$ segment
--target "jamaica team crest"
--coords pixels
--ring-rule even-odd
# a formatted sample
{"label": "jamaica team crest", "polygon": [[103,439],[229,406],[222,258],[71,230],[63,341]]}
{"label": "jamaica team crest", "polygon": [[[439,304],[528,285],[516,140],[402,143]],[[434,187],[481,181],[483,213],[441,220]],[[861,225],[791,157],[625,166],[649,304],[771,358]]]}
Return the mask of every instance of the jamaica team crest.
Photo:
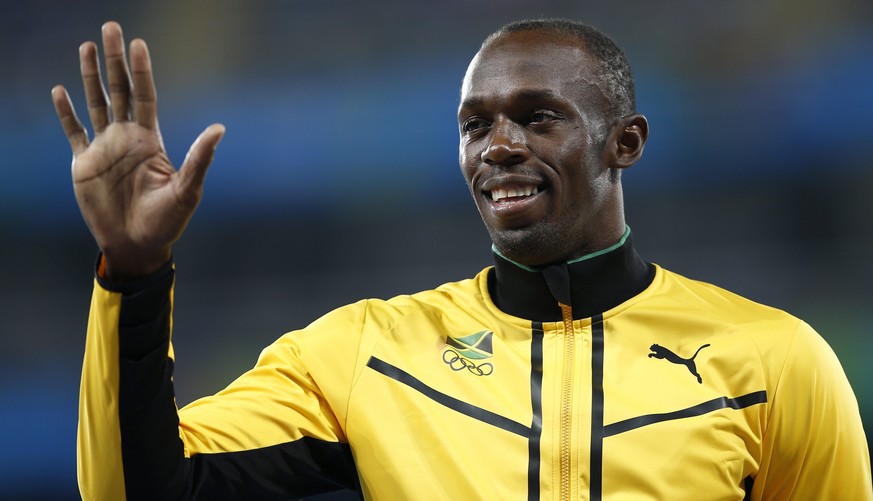
{"label": "jamaica team crest", "polygon": [[493,356],[492,339],[494,333],[488,329],[477,333],[462,337],[447,337],[446,342],[447,347],[443,354],[443,360],[453,371],[467,370],[471,373],[480,376],[490,375],[494,369],[492,363],[485,361]]}

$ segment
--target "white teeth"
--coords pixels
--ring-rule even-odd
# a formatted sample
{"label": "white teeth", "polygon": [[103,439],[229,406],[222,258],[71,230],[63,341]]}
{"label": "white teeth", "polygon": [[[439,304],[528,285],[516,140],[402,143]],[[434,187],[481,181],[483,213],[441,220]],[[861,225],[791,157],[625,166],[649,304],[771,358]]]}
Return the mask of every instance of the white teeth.
{"label": "white teeth", "polygon": [[516,189],[518,188],[503,189],[501,188],[491,191],[491,200],[496,202],[504,198],[536,195],[538,192],[538,187],[527,187]]}

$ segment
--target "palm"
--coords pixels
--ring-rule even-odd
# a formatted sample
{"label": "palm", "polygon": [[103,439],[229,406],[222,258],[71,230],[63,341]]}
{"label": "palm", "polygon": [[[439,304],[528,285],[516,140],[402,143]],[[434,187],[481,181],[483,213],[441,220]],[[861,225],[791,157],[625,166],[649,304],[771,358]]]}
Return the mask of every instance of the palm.
{"label": "palm", "polygon": [[77,202],[88,225],[106,259],[107,264],[120,279],[150,273],[169,259],[172,245],[178,239],[199,201],[203,179],[214,149],[223,134],[223,126],[214,125],[206,129],[192,146],[180,171],[176,171],[166,155],[157,125],[156,102],[150,62],[145,43],[138,39],[131,43],[131,80],[129,76],[120,27],[114,23],[106,23],[103,34],[112,114],[111,120],[97,61],[95,44],[87,43],[80,48],[82,74],[91,121],[96,134],[91,142],[75,113],[65,90],[59,86],[52,91],[55,107],[73,149],[72,176]]}
{"label": "palm", "polygon": [[112,124],[91,143],[86,150],[75,156],[72,173],[76,197],[88,224],[99,243],[105,241],[123,242],[127,240],[131,246],[158,247],[174,240],[177,235],[166,235],[169,229],[179,226],[178,217],[192,211],[197,202],[182,204],[176,192],[175,172],[166,155],[156,132],[128,122]]}

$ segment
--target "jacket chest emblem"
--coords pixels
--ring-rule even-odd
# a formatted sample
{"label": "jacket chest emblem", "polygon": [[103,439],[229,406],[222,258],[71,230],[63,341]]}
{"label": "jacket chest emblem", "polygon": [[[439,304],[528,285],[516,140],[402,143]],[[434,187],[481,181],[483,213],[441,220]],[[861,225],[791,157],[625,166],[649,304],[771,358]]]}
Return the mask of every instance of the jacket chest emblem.
{"label": "jacket chest emblem", "polygon": [[702,377],[697,371],[695,359],[702,349],[710,346],[710,344],[705,344],[698,348],[694,355],[689,358],[683,358],[666,348],[657,344],[653,344],[649,349],[653,352],[648,354],[649,359],[650,358],[664,359],[674,364],[686,366],[690,373],[697,378],[698,383],[702,384]]}
{"label": "jacket chest emblem", "polygon": [[486,360],[493,356],[493,349],[492,345],[493,331],[485,330],[477,333],[461,337],[447,336],[446,341],[446,347],[442,356],[443,361],[454,371],[460,371],[465,369],[476,376],[486,376],[492,374],[494,369],[492,364]]}

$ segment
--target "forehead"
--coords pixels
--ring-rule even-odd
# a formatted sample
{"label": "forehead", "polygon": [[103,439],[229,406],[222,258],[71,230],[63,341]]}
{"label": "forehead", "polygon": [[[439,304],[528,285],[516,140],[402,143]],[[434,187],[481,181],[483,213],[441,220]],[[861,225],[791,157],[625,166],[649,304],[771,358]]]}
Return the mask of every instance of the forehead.
{"label": "forehead", "polygon": [[483,48],[472,60],[465,75],[461,91],[462,106],[486,99],[511,98],[515,93],[535,91],[549,93],[575,101],[592,92],[600,94],[599,78],[595,62],[578,40],[565,36],[558,36],[536,32],[522,32],[505,35]]}

